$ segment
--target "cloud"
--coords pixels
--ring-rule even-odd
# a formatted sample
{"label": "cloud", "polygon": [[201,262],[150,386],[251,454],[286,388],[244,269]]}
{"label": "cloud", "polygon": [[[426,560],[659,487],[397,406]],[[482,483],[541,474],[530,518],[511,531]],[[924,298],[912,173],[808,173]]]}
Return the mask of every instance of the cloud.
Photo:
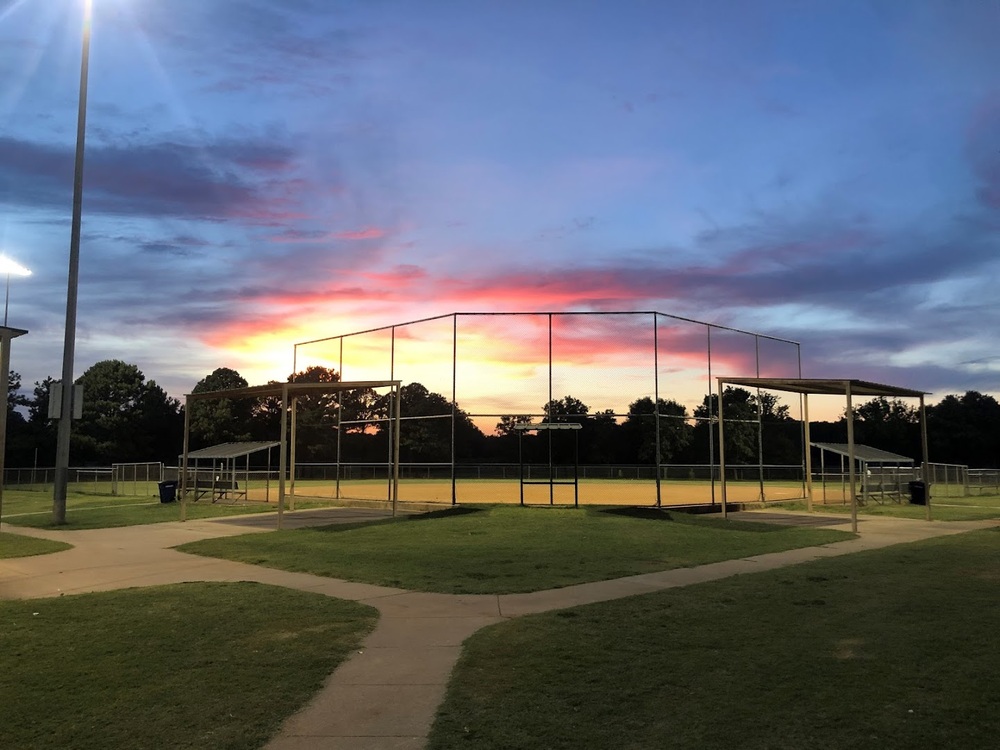
{"label": "cloud", "polygon": [[[261,173],[284,175],[294,168],[293,150],[272,141],[223,139],[196,144],[165,141],[117,146],[95,145],[87,147],[84,177],[85,211],[89,213],[212,220],[234,217],[260,221],[302,217],[300,212],[287,210],[288,198],[275,200],[273,192],[283,184],[278,176],[264,190],[261,186]],[[0,136],[0,202],[13,206],[65,210],[72,183],[73,151],[71,147]]]}
{"label": "cloud", "polygon": [[983,207],[994,212],[1000,212],[1000,91],[996,91],[980,105],[974,115],[967,138],[966,153],[973,173],[978,183],[976,194]]}
{"label": "cloud", "polygon": [[351,240],[363,240],[378,239],[384,237],[386,233],[385,230],[373,227],[369,227],[359,230],[338,232],[333,235],[336,239]]}

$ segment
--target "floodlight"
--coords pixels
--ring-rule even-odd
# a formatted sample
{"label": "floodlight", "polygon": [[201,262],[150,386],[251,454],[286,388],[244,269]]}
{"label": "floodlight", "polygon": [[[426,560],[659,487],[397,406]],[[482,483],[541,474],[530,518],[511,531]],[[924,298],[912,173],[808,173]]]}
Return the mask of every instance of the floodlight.
{"label": "floodlight", "polygon": [[0,274],[19,276],[31,276],[30,270],[4,255],[0,254]]}
{"label": "floodlight", "polygon": [[4,255],[0,254],[0,273],[6,274],[6,288],[4,314],[4,320],[3,324],[5,328],[7,324],[9,302],[10,278],[12,275],[19,276],[31,276],[31,271]]}

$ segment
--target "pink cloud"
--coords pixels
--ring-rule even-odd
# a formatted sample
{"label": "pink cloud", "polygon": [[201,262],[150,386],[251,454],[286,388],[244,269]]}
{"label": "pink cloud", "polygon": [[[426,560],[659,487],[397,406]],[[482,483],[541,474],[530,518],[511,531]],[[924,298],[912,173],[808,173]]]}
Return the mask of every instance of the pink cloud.
{"label": "pink cloud", "polygon": [[338,232],[333,235],[336,239],[351,240],[365,240],[382,238],[386,235],[387,231],[379,228],[372,227],[368,227],[360,230]]}

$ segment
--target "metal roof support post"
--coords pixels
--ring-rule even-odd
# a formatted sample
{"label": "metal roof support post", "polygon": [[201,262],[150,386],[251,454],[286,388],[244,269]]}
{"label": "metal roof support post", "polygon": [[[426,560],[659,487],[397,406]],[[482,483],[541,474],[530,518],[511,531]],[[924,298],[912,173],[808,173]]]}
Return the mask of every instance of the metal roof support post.
{"label": "metal roof support post", "polygon": [[811,512],[813,508],[812,458],[811,457],[811,438],[809,422],[808,394],[803,394],[804,447],[805,471],[805,483],[807,511]]}
{"label": "metal roof support post", "polygon": [[453,315],[452,346],[452,389],[451,432],[451,499],[452,505],[457,505],[456,433],[457,411],[457,332],[458,328],[457,324],[458,314]]}
{"label": "metal roof support post", "polygon": [[653,315],[654,369],[654,393],[655,447],[655,468],[656,472],[655,491],[655,504],[658,508],[662,506],[662,498],[661,475],[662,471],[659,402],[659,379],[658,342],[658,316],[654,311]]}
{"label": "metal roof support post", "polygon": [[926,520],[930,521],[932,517],[931,510],[931,485],[929,479],[929,460],[928,443],[927,424],[925,406],[925,399],[922,394],[919,398],[919,411],[921,430],[922,464],[922,477],[924,484],[926,516]]}
{"label": "metal roof support post", "polygon": [[716,499],[716,494],[715,463],[713,425],[711,411],[711,398],[713,389],[711,357],[711,325],[707,325],[706,330],[707,341],[706,344],[708,387],[708,439],[709,457],[711,500],[711,504],[714,506]]}
{"label": "metal roof support post", "polygon": [[524,483],[525,479],[523,445],[523,440],[524,430],[518,430],[519,468],[520,505],[524,507]]}
{"label": "metal roof support post", "polygon": [[578,486],[579,478],[579,431],[574,431],[574,507],[579,508]]}
{"label": "metal roof support post", "polygon": [[7,407],[9,390],[10,354],[12,339],[27,332],[20,329],[7,328],[5,319],[4,325],[0,329],[0,364],[0,400],[4,405],[0,413],[0,516],[2,516],[2,503],[6,445],[7,423]]}
{"label": "metal roof support post", "polygon": [[[722,515],[724,519],[728,517],[727,500],[727,488],[725,466],[724,431],[723,400],[723,380],[721,377],[718,382],[718,413],[719,457],[721,488]],[[709,418],[711,423],[711,414]]]}
{"label": "metal roof support post", "polygon": [[283,384],[281,396],[281,411],[279,469],[278,498],[277,527],[280,531],[283,527],[283,516],[285,503],[286,481],[288,466],[288,420],[289,394],[287,384]]}
{"label": "metal roof support post", "polygon": [[853,533],[857,533],[857,509],[856,486],[856,460],[854,438],[854,418],[851,385],[850,381],[845,381],[846,405],[846,415],[848,442],[849,486],[851,509],[851,524]]}
{"label": "metal roof support post", "polygon": [[181,496],[180,521],[186,521],[187,501],[187,483],[190,425],[191,403],[191,397],[187,394],[185,401],[184,430],[180,479],[180,492]]}
{"label": "metal roof support post", "polygon": [[400,435],[401,417],[401,389],[398,381],[392,388],[391,392],[394,392],[395,396],[394,402],[395,408],[395,428],[393,432],[393,475],[392,498],[392,514],[395,518],[397,511],[397,507],[399,484]]}
{"label": "metal roof support post", "polygon": [[297,408],[298,397],[292,397],[290,403],[290,442],[288,454],[289,455],[290,471],[288,479],[289,510],[295,510],[295,484],[296,462]]}

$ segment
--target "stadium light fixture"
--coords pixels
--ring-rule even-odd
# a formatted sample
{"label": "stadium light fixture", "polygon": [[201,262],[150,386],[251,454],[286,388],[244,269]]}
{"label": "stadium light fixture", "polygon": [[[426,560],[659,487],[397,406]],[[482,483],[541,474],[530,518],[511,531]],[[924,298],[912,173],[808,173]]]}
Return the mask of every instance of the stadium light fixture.
{"label": "stadium light fixture", "polygon": [[4,327],[7,326],[8,316],[10,285],[10,276],[31,276],[31,271],[25,267],[19,264],[5,255],[0,254],[0,273],[6,274],[6,288],[4,314]]}
{"label": "stadium light fixture", "polygon": [[66,316],[62,373],[61,403],[57,437],[53,503],[53,519],[56,524],[64,524],[66,520],[66,504],[68,483],[70,444],[73,410],[73,378],[79,270],[79,259],[82,207],[84,149],[85,141],[89,55],[93,5],[92,0],[83,0],[82,46],[75,159]]}

